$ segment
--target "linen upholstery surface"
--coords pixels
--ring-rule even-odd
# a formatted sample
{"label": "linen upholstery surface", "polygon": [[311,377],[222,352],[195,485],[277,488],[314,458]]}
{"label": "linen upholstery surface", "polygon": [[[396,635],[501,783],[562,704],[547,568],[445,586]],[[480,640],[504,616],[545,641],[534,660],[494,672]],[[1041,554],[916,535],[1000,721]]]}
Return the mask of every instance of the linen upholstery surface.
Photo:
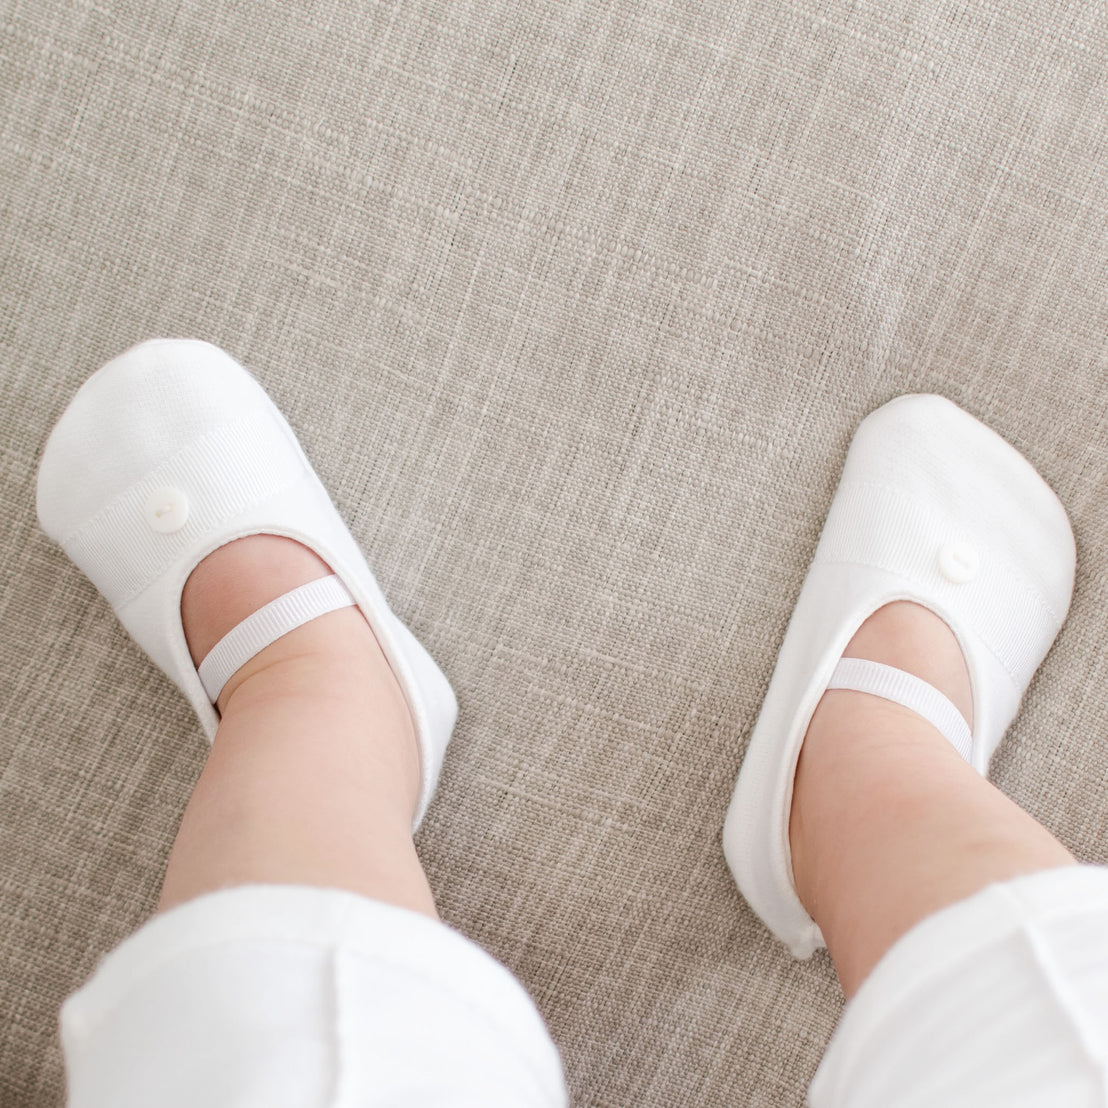
{"label": "linen upholstery surface", "polygon": [[206,751],[189,709],[34,521],[33,479],[44,436],[80,382],[111,355],[155,334],[216,341],[253,369],[287,414],[396,607],[455,683],[462,717],[418,845],[444,916],[504,961],[529,987],[562,1050],[575,1103],[600,1108],[799,1104],[842,1005],[829,960],[794,963],[743,905],[725,869],[718,836],[736,772],[853,429],[866,412],[904,391],[940,391],[994,427],[1031,458],[1072,513],[1080,559],[1073,611],[994,764],[993,778],[1085,860],[1108,860],[1108,670],[1100,646],[1108,637],[1108,25],[1104,3],[704,0],[452,0],[177,1],[0,0],[0,672],[0,1105],[59,1105],[63,1096],[55,1010],[104,953],[151,913],[172,836]]}

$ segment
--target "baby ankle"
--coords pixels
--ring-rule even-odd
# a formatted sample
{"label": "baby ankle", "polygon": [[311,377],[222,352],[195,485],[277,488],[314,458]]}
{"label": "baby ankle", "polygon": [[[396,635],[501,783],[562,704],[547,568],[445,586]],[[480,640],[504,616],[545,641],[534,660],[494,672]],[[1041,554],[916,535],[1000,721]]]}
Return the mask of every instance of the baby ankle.
{"label": "baby ankle", "polygon": [[194,664],[198,665],[226,634],[264,606],[300,586],[330,575],[332,570],[315,553],[294,540],[281,536],[263,534],[243,537],[216,549],[195,567],[186,582],[181,596],[181,616],[187,642]]}
{"label": "baby ankle", "polygon": [[895,601],[877,610],[863,623],[843,652],[843,658],[865,659],[898,669],[933,687],[955,706],[972,730],[973,724],[973,703],[971,682],[963,653],[955,635],[940,617],[926,608],[911,601]]}

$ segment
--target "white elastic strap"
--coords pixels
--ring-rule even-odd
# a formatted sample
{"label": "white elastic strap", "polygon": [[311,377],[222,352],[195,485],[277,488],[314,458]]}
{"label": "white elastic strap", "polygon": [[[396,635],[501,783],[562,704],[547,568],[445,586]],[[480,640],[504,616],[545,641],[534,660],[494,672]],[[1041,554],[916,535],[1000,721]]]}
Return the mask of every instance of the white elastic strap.
{"label": "white elastic strap", "polygon": [[202,684],[211,701],[215,703],[224,686],[233,673],[263,649],[293,630],[322,615],[355,604],[355,600],[336,574],[305,584],[279,597],[256,611],[226,634],[212,649],[200,664],[198,671]]}
{"label": "white elastic strap", "polygon": [[964,759],[972,764],[972,735],[964,717],[950,700],[937,689],[915,676],[893,667],[871,660],[843,657],[839,662],[827,687],[831,690],[857,691],[877,696],[906,707],[932,724],[955,748]]}

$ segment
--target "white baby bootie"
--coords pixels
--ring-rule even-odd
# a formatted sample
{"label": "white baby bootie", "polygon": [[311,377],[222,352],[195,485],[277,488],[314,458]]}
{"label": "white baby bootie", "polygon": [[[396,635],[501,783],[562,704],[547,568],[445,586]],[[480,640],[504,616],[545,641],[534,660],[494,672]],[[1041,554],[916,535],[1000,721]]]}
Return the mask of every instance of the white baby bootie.
{"label": "white baby bootie", "polygon": [[[432,796],[458,709],[450,684],[424,649],[392,613],[368,565],[303,452],[291,428],[254,378],[227,354],[206,342],[157,339],[132,348],[89,377],[62,415],[46,443],[39,472],[37,504],[41,525],[105,596],[128,631],[190,700],[210,741],[219,723],[214,701],[231,673],[277,638],[325,612],[356,604],[367,619],[402,689],[413,716],[421,754],[422,782],[415,823],[419,823]],[[217,644],[196,670],[187,646],[180,614],[181,591],[194,567],[216,548],[243,536],[266,533],[295,539],[330,565],[334,575],[298,588],[255,612]]]}
{"label": "white baby bootie", "polygon": [[[1075,543],[1064,507],[1031,465],[1002,438],[949,401],[932,395],[909,395],[890,402],[864,420],[855,435],[813,561],[794,610],[731,801],[723,832],[724,853],[741,892],[766,925],[798,957],[808,957],[824,941],[799,900],[792,881],[789,823],[795,769],[808,725],[824,692],[831,687],[871,693],[902,704],[928,719],[980,773],[985,773],[994,750],[1017,711],[1023,693],[1058,632],[1070,604],[1075,566]],[[973,690],[973,733],[945,695],[914,676],[876,662],[840,657],[857,630],[878,609],[899,599],[917,602],[945,620],[961,645]]]}

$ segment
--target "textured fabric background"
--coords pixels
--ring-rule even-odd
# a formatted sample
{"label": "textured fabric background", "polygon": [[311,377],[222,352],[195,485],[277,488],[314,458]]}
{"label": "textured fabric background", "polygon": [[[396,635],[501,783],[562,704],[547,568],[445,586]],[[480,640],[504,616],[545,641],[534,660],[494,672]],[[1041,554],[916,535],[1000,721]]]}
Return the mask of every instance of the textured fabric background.
{"label": "textured fabric background", "polygon": [[1108,665],[1099,647],[1108,637],[1108,17],[1103,3],[705,0],[252,0],[0,0],[0,692],[0,1105],[58,1105],[64,1090],[54,1023],[59,1002],[153,907],[167,850],[206,749],[186,705],[124,635],[105,604],[35,525],[32,483],[43,438],[77,385],[106,359],[146,336],[197,336],[223,345],[255,371],[283,407],[370,557],[392,602],[443,665],[461,697],[462,717],[419,847],[445,916],[507,963],[532,991],[563,1053],[576,1104],[598,1108],[799,1104],[842,1003],[829,961],[793,964],[743,905],[724,868],[718,833],[744,746],[854,428],[864,413],[902,391],[937,390],[986,420],[1033,459],[1072,513],[1081,556],[1074,609],[995,765],[995,780],[1085,859],[1108,860]]}

